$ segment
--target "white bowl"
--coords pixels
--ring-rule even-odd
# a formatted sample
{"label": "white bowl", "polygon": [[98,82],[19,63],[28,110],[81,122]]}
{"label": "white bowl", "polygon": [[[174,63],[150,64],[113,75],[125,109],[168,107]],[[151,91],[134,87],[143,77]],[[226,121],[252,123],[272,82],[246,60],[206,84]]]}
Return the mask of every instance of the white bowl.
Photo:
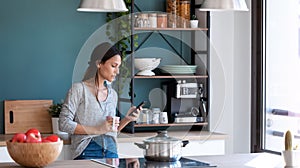
{"label": "white bowl", "polygon": [[135,68],[139,70],[139,72],[135,75],[147,76],[151,76],[155,75],[155,73],[151,71],[154,69],[160,64],[161,58],[135,58],[134,60]]}

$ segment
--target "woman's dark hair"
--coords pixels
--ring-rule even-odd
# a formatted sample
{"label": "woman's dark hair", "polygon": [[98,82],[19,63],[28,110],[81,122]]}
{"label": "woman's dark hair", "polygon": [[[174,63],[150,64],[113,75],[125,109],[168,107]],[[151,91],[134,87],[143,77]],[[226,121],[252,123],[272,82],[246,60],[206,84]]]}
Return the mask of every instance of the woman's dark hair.
{"label": "woman's dark hair", "polygon": [[101,62],[99,63],[104,63],[112,57],[116,55],[122,56],[120,52],[115,45],[113,45],[107,42],[104,42],[95,47],[91,55],[90,61],[89,62],[89,66],[84,76],[83,80],[86,80],[96,76],[97,71],[97,67],[96,62],[99,61]]}

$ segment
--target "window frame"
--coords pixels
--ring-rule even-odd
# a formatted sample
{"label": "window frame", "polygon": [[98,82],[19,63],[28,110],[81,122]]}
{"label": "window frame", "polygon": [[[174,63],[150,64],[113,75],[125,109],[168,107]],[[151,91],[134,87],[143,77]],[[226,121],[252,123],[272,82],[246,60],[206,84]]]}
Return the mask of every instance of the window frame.
{"label": "window frame", "polygon": [[263,2],[259,0],[252,0],[251,3],[251,32],[252,36],[251,37],[251,146],[250,150],[252,153],[259,152],[263,152],[263,145],[262,141],[263,133],[263,113],[261,113],[263,110],[263,100],[261,99],[263,94],[263,54]]}
{"label": "window frame", "polygon": [[251,11],[251,35],[252,33],[251,42],[251,144],[250,149],[251,153],[263,152],[267,152],[271,153],[280,154],[280,152],[273,151],[265,149],[265,141],[264,143],[265,135],[265,121],[264,119],[266,116],[264,109],[265,109],[265,82],[264,80],[265,62],[264,58],[266,54],[265,47],[265,41],[266,37],[265,26],[266,24],[265,19],[265,15],[266,1],[252,0],[251,3],[252,6]]}

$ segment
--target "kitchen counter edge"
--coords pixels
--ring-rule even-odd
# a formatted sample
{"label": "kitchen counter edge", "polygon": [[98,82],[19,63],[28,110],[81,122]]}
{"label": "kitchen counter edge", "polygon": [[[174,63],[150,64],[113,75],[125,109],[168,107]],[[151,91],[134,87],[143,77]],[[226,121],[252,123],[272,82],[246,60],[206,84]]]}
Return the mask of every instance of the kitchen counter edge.
{"label": "kitchen counter edge", "polygon": [[[193,141],[193,140],[197,141],[214,140],[225,140],[228,136],[225,134],[213,132],[203,131],[189,131],[191,132],[183,131],[169,131],[167,136],[173,137],[178,139],[187,140]],[[146,139],[152,137],[156,136],[158,134],[155,132],[140,132],[132,134],[130,133],[123,133],[123,132],[118,134],[118,138],[117,139],[118,143],[124,143],[141,142]],[[0,147],[5,147],[6,145],[6,141],[11,139],[13,136],[13,134],[0,134]],[[64,145],[68,145],[70,144],[70,140],[68,139],[64,139]],[[44,134],[42,136],[52,135],[50,134]]]}

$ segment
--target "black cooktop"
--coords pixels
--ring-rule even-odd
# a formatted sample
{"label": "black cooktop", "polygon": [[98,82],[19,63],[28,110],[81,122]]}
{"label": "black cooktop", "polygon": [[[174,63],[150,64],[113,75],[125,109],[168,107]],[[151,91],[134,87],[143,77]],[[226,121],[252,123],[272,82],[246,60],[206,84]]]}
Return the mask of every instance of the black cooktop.
{"label": "black cooktop", "polygon": [[178,161],[174,162],[164,162],[148,161],[143,158],[137,158],[109,159],[93,159],[91,160],[101,164],[108,165],[106,166],[117,168],[115,167],[122,168],[134,168],[138,167],[143,168],[178,168],[182,167],[187,168],[194,168],[199,167],[197,168],[206,167],[217,167],[215,164],[194,160],[183,157]]}

